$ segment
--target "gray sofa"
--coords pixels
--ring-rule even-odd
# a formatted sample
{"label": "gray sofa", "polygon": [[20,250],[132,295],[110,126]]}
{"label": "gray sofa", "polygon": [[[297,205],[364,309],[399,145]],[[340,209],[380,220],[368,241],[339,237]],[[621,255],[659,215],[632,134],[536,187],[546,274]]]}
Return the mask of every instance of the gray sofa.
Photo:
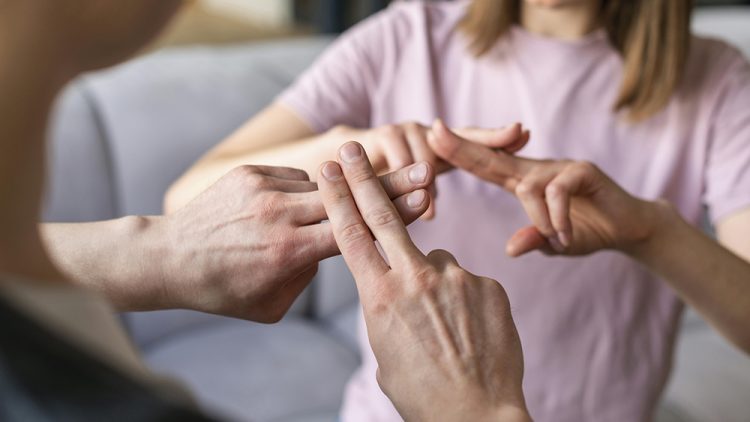
{"label": "gray sofa", "polygon": [[[58,103],[50,136],[50,172],[45,217],[48,221],[83,221],[109,219],[128,214],[160,214],[163,192],[196,158],[271,101],[330,41],[324,38],[307,39],[216,48],[193,47],[160,52],[107,71],[82,77],[70,85]],[[352,278],[339,258],[324,262],[313,285],[299,298],[289,315],[279,325],[267,326],[187,311],[169,311],[123,315],[123,321],[153,370],[169,374],[187,383],[203,406],[210,411],[232,420],[283,421],[333,421],[336,417],[345,383],[358,364],[355,330],[357,300]],[[679,338],[675,373],[657,419],[664,421],[749,421],[750,413],[750,360],[730,347],[693,314],[688,314]],[[700,11],[696,24],[702,32],[718,33],[742,46],[750,57],[750,10],[746,8]]]}

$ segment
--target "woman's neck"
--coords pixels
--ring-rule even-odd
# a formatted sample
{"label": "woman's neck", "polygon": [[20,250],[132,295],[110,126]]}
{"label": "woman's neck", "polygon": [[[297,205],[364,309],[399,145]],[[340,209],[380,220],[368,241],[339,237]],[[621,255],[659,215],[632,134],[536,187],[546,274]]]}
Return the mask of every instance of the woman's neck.
{"label": "woman's neck", "polygon": [[530,32],[549,37],[570,40],[578,39],[588,34],[600,26],[599,17],[599,0],[588,0],[556,6],[543,6],[530,1],[521,0],[521,25]]}
{"label": "woman's neck", "polygon": [[0,262],[0,272],[42,279],[60,278],[58,273],[48,259],[38,232],[38,225],[44,181],[46,127],[54,98],[67,80],[54,63],[54,52],[35,39],[7,30],[17,25],[11,24],[0,31],[0,205]]}

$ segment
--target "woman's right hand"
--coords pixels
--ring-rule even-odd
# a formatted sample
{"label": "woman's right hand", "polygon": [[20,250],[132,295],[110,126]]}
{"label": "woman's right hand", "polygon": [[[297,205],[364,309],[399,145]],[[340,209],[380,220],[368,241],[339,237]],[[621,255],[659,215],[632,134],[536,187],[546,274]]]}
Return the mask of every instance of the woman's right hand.
{"label": "woman's right hand", "polygon": [[[452,165],[438,157],[430,146],[429,140],[433,135],[432,128],[415,122],[408,122],[399,124],[387,125],[364,130],[342,127],[336,128],[347,141],[355,139],[362,144],[369,156],[372,164],[378,174],[390,173],[415,163],[425,161],[431,164],[438,174],[453,169]],[[472,128],[466,128],[454,129],[457,134],[470,141],[492,149],[500,149],[511,154],[515,153],[526,145],[530,136],[529,132],[524,130],[521,124],[517,123],[506,127],[494,129]],[[435,216],[434,203],[431,201],[429,210],[422,217],[429,220]],[[433,183],[428,190],[433,200],[436,196],[437,192]]]}
{"label": "woman's right hand", "polygon": [[521,229],[508,241],[507,252],[512,256],[518,256],[537,249],[549,254],[582,255],[605,249],[616,249],[628,253],[632,252],[653,234],[660,221],[662,203],[646,201],[632,196],[592,163],[580,161],[560,160],[538,160],[512,156],[502,151],[494,151],[463,138],[449,129],[441,121],[436,121],[433,130],[435,137],[431,139],[433,150],[441,157],[455,166],[470,172],[482,179],[496,184],[516,196],[524,208],[533,225]]}

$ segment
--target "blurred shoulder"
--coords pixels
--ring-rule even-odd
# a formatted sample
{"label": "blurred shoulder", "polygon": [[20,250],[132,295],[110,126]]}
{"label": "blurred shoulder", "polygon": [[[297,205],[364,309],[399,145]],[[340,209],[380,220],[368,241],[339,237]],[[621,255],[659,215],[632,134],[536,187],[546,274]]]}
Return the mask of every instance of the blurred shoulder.
{"label": "blurred shoulder", "polygon": [[723,79],[730,78],[737,72],[747,72],[749,64],[748,59],[740,49],[724,40],[718,38],[693,35],[691,40],[690,54],[687,63],[688,69],[687,75],[699,75],[709,80],[706,82],[720,83]]}

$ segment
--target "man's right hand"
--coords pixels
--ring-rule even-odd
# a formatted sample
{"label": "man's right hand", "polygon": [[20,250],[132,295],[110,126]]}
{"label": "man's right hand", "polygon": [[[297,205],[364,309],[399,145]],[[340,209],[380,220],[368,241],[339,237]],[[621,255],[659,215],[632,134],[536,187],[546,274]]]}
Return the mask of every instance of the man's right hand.
{"label": "man's right hand", "polygon": [[[318,262],[339,253],[329,224],[320,222],[327,218],[317,187],[303,170],[277,167],[243,166],[233,170],[179,211],[164,217],[167,236],[170,240],[172,261],[168,263],[176,277],[169,277],[164,289],[171,289],[163,296],[177,300],[176,306],[263,322],[277,322],[316,274]],[[419,163],[378,178],[398,214],[407,222],[415,221],[427,208],[429,201],[425,196],[419,202],[407,194],[431,184],[434,179],[434,170],[426,163]]]}
{"label": "man's right hand", "polygon": [[[379,365],[377,381],[405,420],[439,421],[529,420],[522,391],[523,362],[520,341],[511,316],[507,295],[497,281],[473,275],[462,269],[450,253],[438,250],[424,256],[412,242],[397,209],[379,183],[362,147],[356,143],[347,143],[340,150],[338,163],[328,162],[321,167],[318,183],[335,238],[344,257],[355,278],[363,308],[370,342]],[[379,253],[372,236],[380,243],[388,262]]]}

